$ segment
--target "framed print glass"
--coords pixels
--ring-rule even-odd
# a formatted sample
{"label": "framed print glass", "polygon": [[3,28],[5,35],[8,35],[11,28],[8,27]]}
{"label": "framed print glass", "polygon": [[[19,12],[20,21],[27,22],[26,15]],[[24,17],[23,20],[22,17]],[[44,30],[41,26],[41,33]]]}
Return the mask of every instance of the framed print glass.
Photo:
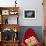
{"label": "framed print glass", "polygon": [[17,16],[10,16],[8,19],[8,24],[17,24],[18,22],[17,23],[18,19],[17,21]]}
{"label": "framed print glass", "polygon": [[9,15],[9,10],[2,10],[2,15]]}
{"label": "framed print glass", "polygon": [[30,9],[32,10],[24,10],[24,19],[31,19],[36,17],[36,10],[34,10]]}
{"label": "framed print glass", "polygon": [[2,23],[4,24],[8,24],[8,16],[3,16],[2,21],[3,19]]}
{"label": "framed print glass", "polygon": [[12,34],[13,34],[11,29],[9,28],[5,28],[4,30],[3,28],[2,35],[2,40],[5,41],[12,40]]}

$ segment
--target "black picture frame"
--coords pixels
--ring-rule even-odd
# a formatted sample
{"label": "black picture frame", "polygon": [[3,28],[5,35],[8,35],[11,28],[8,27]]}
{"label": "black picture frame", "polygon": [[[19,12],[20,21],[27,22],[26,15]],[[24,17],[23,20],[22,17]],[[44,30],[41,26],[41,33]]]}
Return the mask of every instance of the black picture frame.
{"label": "black picture frame", "polygon": [[24,13],[24,18],[27,19],[35,18],[36,17],[35,14],[36,16],[36,11],[34,10],[25,10]]}

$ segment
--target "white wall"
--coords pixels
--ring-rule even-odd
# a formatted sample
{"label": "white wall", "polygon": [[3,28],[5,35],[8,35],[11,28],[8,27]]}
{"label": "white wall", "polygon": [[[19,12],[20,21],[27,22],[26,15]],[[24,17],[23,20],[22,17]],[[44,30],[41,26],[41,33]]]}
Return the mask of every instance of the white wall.
{"label": "white wall", "polygon": [[14,1],[16,0],[0,0],[0,6],[2,7],[6,6],[4,7],[14,6],[15,5]]}
{"label": "white wall", "polygon": [[[23,0],[25,1],[21,0],[21,1],[18,0],[18,1],[21,5],[22,8],[21,8],[20,21],[20,25],[25,26],[25,25],[28,26],[42,26],[43,24],[43,14],[42,7],[43,9],[42,4],[42,0]],[[24,16],[23,11],[26,9],[35,9],[36,11],[36,19],[27,19],[29,20],[23,19],[23,14]]]}
{"label": "white wall", "polygon": [[[20,7],[20,11],[19,24],[22,26],[43,26],[43,12],[42,8],[43,8],[42,4],[42,0],[17,0],[18,4]],[[35,9],[36,11],[36,19],[26,19],[28,20],[24,19],[23,18],[25,8],[26,9]],[[6,0],[0,0],[0,6],[14,6],[15,5],[14,0],[8,0],[10,1]]]}

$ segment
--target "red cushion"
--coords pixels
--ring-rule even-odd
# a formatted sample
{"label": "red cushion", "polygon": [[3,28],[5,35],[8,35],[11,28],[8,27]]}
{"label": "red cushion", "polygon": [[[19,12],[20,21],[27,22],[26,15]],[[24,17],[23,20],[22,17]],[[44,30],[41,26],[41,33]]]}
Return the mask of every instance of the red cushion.
{"label": "red cushion", "polygon": [[22,46],[26,46],[25,39],[29,39],[27,38],[34,36],[36,37],[37,36],[33,29],[32,28],[28,28],[25,33],[23,38],[22,39]]}

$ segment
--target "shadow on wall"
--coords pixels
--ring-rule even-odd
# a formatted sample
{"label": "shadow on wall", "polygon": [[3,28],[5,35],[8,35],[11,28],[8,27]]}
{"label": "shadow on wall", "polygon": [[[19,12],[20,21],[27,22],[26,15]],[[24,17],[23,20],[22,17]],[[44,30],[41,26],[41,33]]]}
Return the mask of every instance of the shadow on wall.
{"label": "shadow on wall", "polygon": [[41,43],[43,42],[43,35],[42,31],[43,33],[42,26],[21,26],[20,28],[19,37],[20,41],[21,41],[25,32],[28,28],[32,28],[34,31],[35,32],[36,32],[38,38]]}

